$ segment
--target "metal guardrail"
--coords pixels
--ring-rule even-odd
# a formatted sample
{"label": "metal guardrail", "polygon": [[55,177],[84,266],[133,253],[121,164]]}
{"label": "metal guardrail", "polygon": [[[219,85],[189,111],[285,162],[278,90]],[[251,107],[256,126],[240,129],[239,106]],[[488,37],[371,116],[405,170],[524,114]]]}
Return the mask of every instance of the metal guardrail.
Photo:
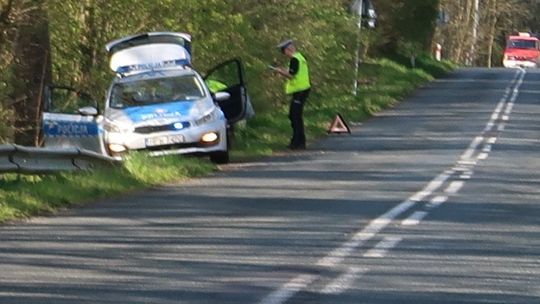
{"label": "metal guardrail", "polygon": [[101,167],[109,167],[114,164],[120,164],[119,160],[99,154],[94,152],[76,148],[51,148],[27,147],[10,144],[0,145],[0,173],[44,174],[53,173],[64,171],[90,170]]}

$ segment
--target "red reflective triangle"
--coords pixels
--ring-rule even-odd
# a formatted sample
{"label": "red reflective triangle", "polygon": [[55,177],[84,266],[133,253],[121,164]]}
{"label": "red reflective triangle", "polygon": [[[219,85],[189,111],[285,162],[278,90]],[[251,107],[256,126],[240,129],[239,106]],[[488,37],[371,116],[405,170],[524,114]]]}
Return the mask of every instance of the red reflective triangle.
{"label": "red reflective triangle", "polygon": [[351,133],[349,126],[347,125],[345,121],[339,113],[335,118],[330,127],[328,130],[328,133]]}

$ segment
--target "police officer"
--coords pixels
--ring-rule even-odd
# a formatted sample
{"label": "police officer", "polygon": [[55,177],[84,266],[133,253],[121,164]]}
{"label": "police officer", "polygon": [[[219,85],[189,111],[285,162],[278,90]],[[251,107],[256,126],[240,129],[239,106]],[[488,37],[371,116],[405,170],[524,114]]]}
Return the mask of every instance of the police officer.
{"label": "police officer", "polygon": [[289,118],[291,122],[293,133],[290,143],[289,148],[294,150],[305,149],[306,145],[306,141],[304,129],[303,114],[304,105],[309,95],[311,86],[310,82],[308,65],[306,59],[301,53],[297,51],[292,40],[286,40],[277,46],[285,56],[286,55],[290,60],[288,69],[281,67],[275,68],[275,71],[286,78],[285,87],[285,94],[292,95],[289,113]]}

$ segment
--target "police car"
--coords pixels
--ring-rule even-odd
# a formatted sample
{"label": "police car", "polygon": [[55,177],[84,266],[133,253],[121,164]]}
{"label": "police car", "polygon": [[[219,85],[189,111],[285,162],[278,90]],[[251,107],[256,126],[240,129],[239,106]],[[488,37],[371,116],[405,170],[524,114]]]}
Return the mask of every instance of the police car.
{"label": "police car", "polygon": [[43,121],[44,145],[50,147],[78,147],[121,159],[131,151],[147,150],[151,155],[184,154],[188,153],[209,155],[212,161],[219,163],[229,162],[230,128],[245,117],[248,100],[241,61],[237,59],[227,61],[214,68],[203,77],[191,67],[191,36],[185,33],[163,32],[152,32],[132,36],[113,41],[106,45],[110,67],[116,74],[108,91],[103,110],[88,94],[69,87],[50,85],[45,94]]}

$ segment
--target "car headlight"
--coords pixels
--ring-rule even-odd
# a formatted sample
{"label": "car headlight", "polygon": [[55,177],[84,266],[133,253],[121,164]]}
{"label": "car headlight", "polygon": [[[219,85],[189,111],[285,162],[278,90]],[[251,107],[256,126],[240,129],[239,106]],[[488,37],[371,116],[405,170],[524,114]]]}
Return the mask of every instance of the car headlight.
{"label": "car headlight", "polygon": [[195,119],[195,124],[198,125],[200,125],[208,123],[217,119],[218,117],[218,113],[217,109],[215,109],[211,111],[211,112],[196,120]]}
{"label": "car headlight", "polygon": [[133,128],[128,126],[122,126],[118,124],[111,121],[106,120],[104,123],[103,127],[105,131],[113,133],[128,133],[133,131]]}

